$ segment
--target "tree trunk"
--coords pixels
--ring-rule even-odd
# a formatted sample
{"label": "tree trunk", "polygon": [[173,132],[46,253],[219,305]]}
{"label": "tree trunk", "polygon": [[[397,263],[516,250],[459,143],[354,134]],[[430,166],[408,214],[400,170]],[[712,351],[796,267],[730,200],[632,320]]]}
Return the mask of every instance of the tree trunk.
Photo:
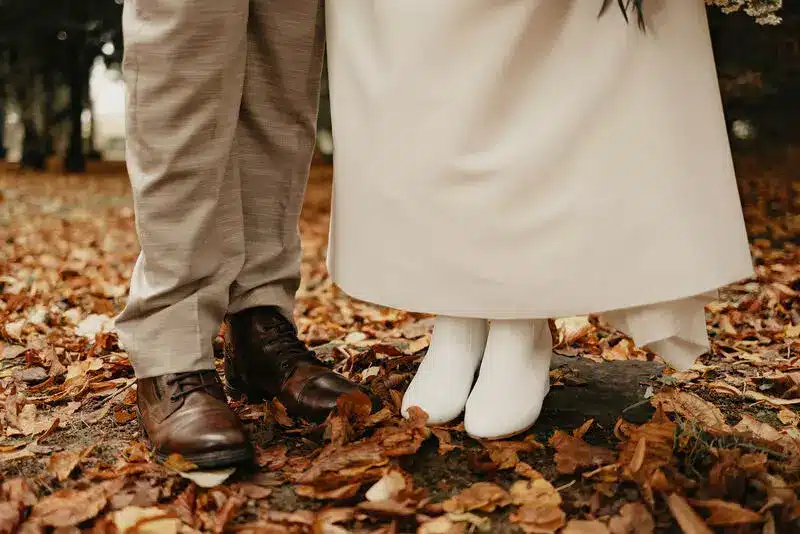
{"label": "tree trunk", "polygon": [[[97,161],[102,159],[102,154],[97,150],[96,143],[96,122],[93,102],[90,96],[87,100],[88,106],[87,106],[90,111],[90,131],[87,155],[90,160]],[[87,93],[88,91],[88,84],[87,86]]]}
{"label": "tree trunk", "polygon": [[[0,161],[5,160],[7,152],[4,144],[5,124],[5,100],[2,94],[0,94]],[[3,83],[1,80],[0,84]]]}
{"label": "tree trunk", "polygon": [[54,110],[55,86],[54,78],[51,64],[46,64],[43,74],[43,126],[42,130],[43,142],[43,148],[47,157],[51,156],[55,153],[54,142]]}
{"label": "tree trunk", "polygon": [[46,156],[43,149],[41,136],[34,121],[30,120],[24,120],[24,134],[22,146],[22,153],[20,163],[21,167],[28,168],[41,171],[46,169]]}
{"label": "tree trunk", "polygon": [[79,41],[72,53],[72,65],[69,73],[70,93],[70,138],[64,164],[65,171],[75,173],[86,171],[86,161],[83,149],[82,122],[82,115],[84,108],[85,94],[88,78],[84,66],[82,41]]}

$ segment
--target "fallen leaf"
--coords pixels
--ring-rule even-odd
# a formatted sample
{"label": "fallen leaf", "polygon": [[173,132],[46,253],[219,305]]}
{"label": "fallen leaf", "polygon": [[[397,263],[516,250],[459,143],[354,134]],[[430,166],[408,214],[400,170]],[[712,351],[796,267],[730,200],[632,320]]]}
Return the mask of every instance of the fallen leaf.
{"label": "fallen leaf", "polygon": [[685,499],[677,494],[673,493],[666,497],[666,502],[673,516],[685,534],[713,534],[703,519],[696,513]]}
{"label": "fallen leaf", "polygon": [[445,455],[460,447],[452,444],[452,439],[450,434],[446,429],[431,428],[431,431],[438,440],[438,455]]}
{"label": "fallen leaf", "polygon": [[463,523],[459,523],[454,521],[445,515],[446,516],[441,516],[421,524],[417,530],[417,534],[465,534],[466,531]]}
{"label": "fallen leaf", "polygon": [[280,444],[266,449],[257,449],[256,454],[256,461],[257,465],[270,471],[274,471],[279,469],[286,465],[288,461],[287,453],[289,448],[284,444]]}
{"label": "fallen leaf", "polygon": [[198,468],[197,466],[191,462],[185,459],[182,455],[176,453],[169,456],[163,463],[164,467],[178,472],[183,473],[191,471]]}
{"label": "fallen leaf", "polygon": [[56,475],[57,479],[62,482],[68,479],[71,474],[81,461],[87,457],[95,447],[93,445],[83,449],[55,453],[50,456],[48,462],[48,469],[52,474]]}
{"label": "fallen leaf", "polygon": [[368,501],[360,502],[357,506],[358,510],[385,517],[408,517],[416,514],[416,507],[408,504],[399,502],[392,500],[387,500],[383,501]]}
{"label": "fallen leaf", "polygon": [[715,433],[731,433],[731,428],[725,421],[725,417],[715,405],[690,392],[675,389],[671,389],[656,394],[650,402],[654,405],[660,402],[666,412],[676,412],[685,419],[698,422],[709,431]]}
{"label": "fallen leaf", "polygon": [[96,484],[83,491],[77,491],[69,489],[60,490],[39,500],[32,508],[30,519],[40,526],[61,527],[72,527],[97,516],[106,505],[110,495],[117,492],[125,482],[122,478],[112,481]]}
{"label": "fallen leaf", "polygon": [[655,530],[655,523],[651,514],[644,504],[640,503],[627,503],[620,509],[619,514],[611,518],[608,525],[611,534],[653,534]]}
{"label": "fallen leaf", "polygon": [[579,468],[605,465],[611,463],[616,459],[613,451],[600,447],[589,445],[579,437],[574,436],[557,429],[548,443],[556,450],[555,458],[557,471],[563,474],[573,473]]}
{"label": "fallen leaf", "polygon": [[117,511],[112,514],[112,521],[119,534],[178,534],[182,522],[175,516],[162,509],[154,507],[148,508],[143,508],[132,506]]}
{"label": "fallen leaf", "polygon": [[225,482],[236,470],[235,466],[230,468],[217,470],[206,470],[204,471],[196,470],[184,472],[182,471],[178,471],[179,476],[192,481],[200,487],[205,488],[211,488],[219,486]]}
{"label": "fallen leaf", "polygon": [[498,508],[502,508],[510,504],[511,500],[509,494],[501,487],[493,483],[485,482],[477,482],[444,502],[442,506],[446,512],[457,513],[461,513],[479,510],[486,512],[492,512]]}
{"label": "fallen leaf", "polygon": [[332,489],[322,489],[309,485],[296,485],[294,488],[296,493],[300,496],[307,498],[321,500],[342,500],[351,498],[355,496],[361,488],[361,483],[346,484]]}
{"label": "fallen leaf", "polygon": [[778,408],[800,404],[800,398],[786,399],[782,399],[769,396],[757,391],[749,390],[744,393],[747,398],[758,401],[764,402]]}
{"label": "fallen leaf", "polygon": [[295,425],[294,421],[289,416],[286,408],[276,397],[270,404],[270,411],[276,422],[283,427],[288,428],[294,427]]}
{"label": "fallen leaf", "polygon": [[240,482],[233,485],[231,489],[243,496],[244,498],[252,500],[261,500],[265,499],[271,495],[273,490],[267,487],[248,482]]}
{"label": "fallen leaf", "polygon": [[562,534],[611,534],[607,526],[600,521],[592,520],[570,520],[562,531]]}
{"label": "fallen leaf", "polygon": [[717,499],[709,500],[692,500],[691,504],[695,507],[703,508],[709,510],[711,514],[706,523],[711,526],[733,526],[761,522],[762,518],[761,514],[745,508],[738,504]]}
{"label": "fallen leaf", "polygon": [[515,467],[515,472],[520,475],[526,478],[531,479],[543,478],[542,474],[537,471],[531,466],[527,463],[523,462],[519,462]]}
{"label": "fallen leaf", "polygon": [[367,491],[365,496],[367,500],[372,502],[385,501],[393,499],[403,490],[407,487],[406,478],[399,470],[390,470]]}

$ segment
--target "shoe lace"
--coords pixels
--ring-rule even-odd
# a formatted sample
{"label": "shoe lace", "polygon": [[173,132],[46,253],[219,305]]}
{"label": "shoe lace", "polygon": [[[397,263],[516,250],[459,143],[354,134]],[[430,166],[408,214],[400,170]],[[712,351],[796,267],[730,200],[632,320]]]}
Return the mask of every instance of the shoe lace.
{"label": "shoe lace", "polygon": [[269,346],[269,350],[276,355],[277,363],[280,369],[287,372],[291,369],[299,362],[317,365],[325,365],[321,361],[316,358],[315,353],[308,348],[297,336],[297,332],[293,325],[287,322],[283,322],[272,325],[265,334],[265,343]]}
{"label": "shoe lace", "polygon": [[186,397],[192,393],[199,391],[204,391],[216,397],[214,389],[219,387],[216,371],[207,371],[179,373],[172,376],[166,380],[166,385],[175,386],[176,390],[170,395],[170,401],[175,402]]}

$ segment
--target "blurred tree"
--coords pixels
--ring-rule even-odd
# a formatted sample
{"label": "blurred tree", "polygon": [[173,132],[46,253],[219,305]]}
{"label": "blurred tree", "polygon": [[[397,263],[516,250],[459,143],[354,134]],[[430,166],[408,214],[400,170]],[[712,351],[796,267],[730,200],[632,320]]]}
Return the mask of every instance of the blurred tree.
{"label": "blurred tree", "polygon": [[[122,0],[0,0],[0,85],[19,107],[24,133],[21,165],[26,167],[43,168],[47,156],[53,153],[55,148],[54,129],[63,121],[69,121],[69,139],[64,156],[64,168],[70,172],[79,172],[85,169],[86,150],[84,146],[82,117],[89,101],[88,92],[90,72],[94,59],[102,54],[103,44],[114,43],[115,52],[106,60],[112,63],[118,62],[122,51],[121,22]],[[68,90],[69,100],[64,109],[56,109],[56,97],[61,87]]]}

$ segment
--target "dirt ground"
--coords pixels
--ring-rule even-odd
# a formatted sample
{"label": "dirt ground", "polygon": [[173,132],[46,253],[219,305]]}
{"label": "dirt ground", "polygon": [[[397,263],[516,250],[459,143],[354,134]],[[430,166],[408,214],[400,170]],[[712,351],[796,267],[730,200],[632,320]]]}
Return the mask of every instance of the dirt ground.
{"label": "dirt ground", "polygon": [[347,399],[325,425],[315,426],[290,418],[276,402],[259,405],[233,404],[258,444],[257,465],[240,469],[220,485],[206,489],[180,472],[191,470],[177,459],[165,467],[153,464],[134,418],[135,388],[131,367],[108,322],[122,308],[137,249],[130,192],[122,166],[97,162],[86,176],[24,173],[9,165],[0,168],[0,403],[0,531],[201,532],[495,532],[629,533],[662,532],[800,532],[797,485],[800,480],[800,256],[799,151],[737,158],[737,164],[757,277],[728,287],[707,312],[713,348],[691,371],[675,372],[594,317],[557,320],[558,342],[551,374],[552,390],[538,423],[528,434],[498,443],[480,443],[467,437],[458,425],[429,431],[421,420],[403,421],[397,414],[399,400],[426,348],[431,318],[354,302],[331,285],[324,266],[332,169],[320,163],[312,171],[301,227],[305,252],[296,315],[301,336],[340,372],[367,385],[385,401],[385,411],[371,415],[359,398]]}

